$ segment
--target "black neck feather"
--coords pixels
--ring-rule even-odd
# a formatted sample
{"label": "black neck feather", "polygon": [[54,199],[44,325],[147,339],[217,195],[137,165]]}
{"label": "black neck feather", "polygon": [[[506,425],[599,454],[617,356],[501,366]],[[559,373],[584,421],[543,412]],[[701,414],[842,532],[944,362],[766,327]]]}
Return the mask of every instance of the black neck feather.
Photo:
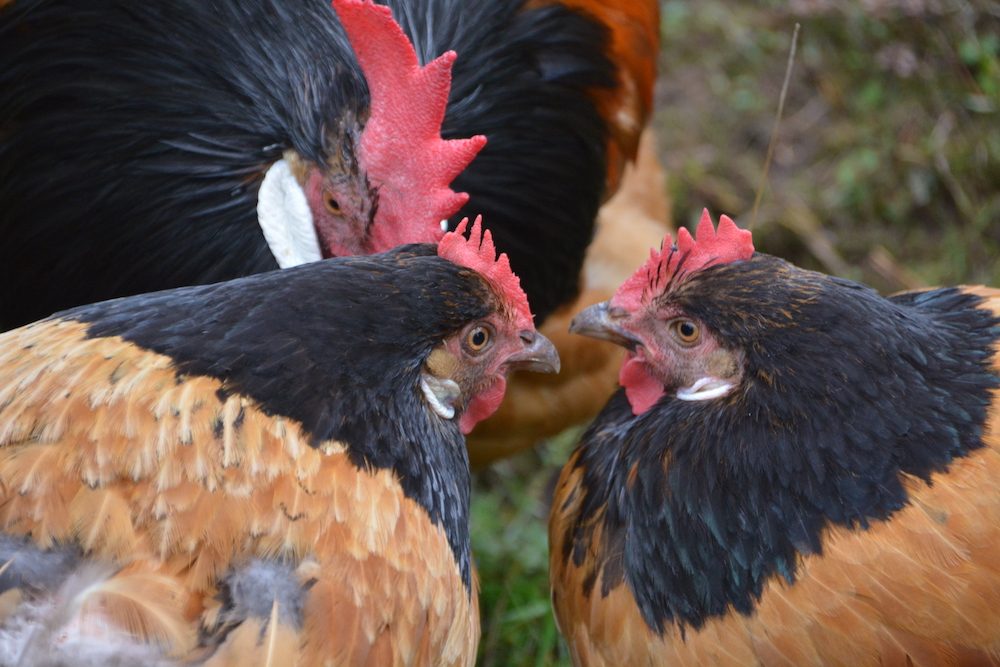
{"label": "black neck feather", "polygon": [[124,295],[229,279],[278,268],[257,223],[257,195],[263,173],[287,148],[321,165],[366,116],[369,100],[366,84],[344,33],[328,0],[171,0],[167,2],[134,2],[130,0],[19,0],[0,8],[0,237],[0,330],[35,320],[60,309]]}

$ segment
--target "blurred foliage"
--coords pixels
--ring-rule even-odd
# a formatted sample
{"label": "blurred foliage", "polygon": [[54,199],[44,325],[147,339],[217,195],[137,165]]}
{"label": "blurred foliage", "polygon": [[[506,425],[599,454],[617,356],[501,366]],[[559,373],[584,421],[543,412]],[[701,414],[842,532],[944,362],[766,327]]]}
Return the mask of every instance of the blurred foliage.
{"label": "blurred foliage", "polygon": [[961,282],[1000,282],[1000,3],[939,0],[865,0],[851,3],[820,0],[757,3],[715,2],[693,3],[674,0],[663,3],[661,83],[657,98],[662,153],[667,169],[677,222],[694,221],[703,206],[735,216],[744,225],[751,223],[751,211],[773,125],[794,24],[801,23],[799,46],[763,203],[754,224],[756,247],[808,267],[861,280],[883,290]]}
{"label": "blurred foliage", "polygon": [[[706,205],[716,215],[726,212],[747,226],[765,161],[795,22],[801,24],[798,50],[765,194],[754,225],[756,248],[807,267],[863,281],[883,291],[957,282],[1000,284],[1000,3],[939,0],[799,0],[741,3],[734,0],[668,0],[661,5],[663,46],[656,121],[676,223],[692,225]],[[482,588],[483,641],[480,652],[481,666],[570,665],[549,610],[546,539],[548,501],[554,478],[580,432],[575,431],[476,476],[473,504],[473,540]]]}

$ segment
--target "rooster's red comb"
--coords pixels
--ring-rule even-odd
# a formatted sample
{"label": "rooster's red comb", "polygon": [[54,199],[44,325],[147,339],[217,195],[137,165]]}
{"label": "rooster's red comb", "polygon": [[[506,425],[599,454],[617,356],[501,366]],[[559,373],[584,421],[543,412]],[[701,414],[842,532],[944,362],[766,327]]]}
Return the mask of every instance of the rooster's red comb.
{"label": "rooster's red comb", "polygon": [[694,239],[684,227],[678,231],[678,244],[674,245],[670,233],[666,235],[659,251],[651,250],[649,260],[636,271],[616,292],[612,300],[613,304],[631,311],[690,274],[710,266],[750,259],[754,252],[751,231],[738,228],[732,219],[722,214],[716,231],[708,210],[704,208]]}
{"label": "rooster's red comb", "polygon": [[507,254],[502,253],[497,257],[491,233],[482,229],[482,217],[477,215],[468,239],[464,237],[468,224],[468,218],[464,218],[453,232],[446,233],[438,245],[438,255],[442,258],[476,271],[488,281],[496,293],[506,300],[514,314],[516,326],[522,329],[533,328],[533,321],[526,295],[522,289],[518,277],[512,272]]}
{"label": "rooster's red comb", "polygon": [[451,68],[457,54],[450,50],[423,67],[419,65],[415,49],[387,7],[373,4],[372,0],[331,0],[365,76],[371,98],[370,113],[360,140],[359,157],[368,177],[379,189],[378,217],[390,223],[372,227],[373,246],[382,251],[403,243],[436,242],[443,236],[441,221],[456,213],[468,200],[468,194],[454,192],[449,186],[453,179],[466,168],[487,141],[482,135],[467,139],[443,140],[440,133],[451,85]]}

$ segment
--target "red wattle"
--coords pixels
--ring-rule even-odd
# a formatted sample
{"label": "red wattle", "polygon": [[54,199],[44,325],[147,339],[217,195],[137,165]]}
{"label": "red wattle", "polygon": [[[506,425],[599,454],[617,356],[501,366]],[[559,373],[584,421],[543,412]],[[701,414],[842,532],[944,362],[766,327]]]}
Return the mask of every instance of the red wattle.
{"label": "red wattle", "polygon": [[619,384],[625,388],[626,396],[631,406],[634,415],[641,415],[649,409],[666,393],[662,383],[651,374],[646,363],[633,355],[629,354],[622,366],[619,375]]}
{"label": "red wattle", "polygon": [[472,398],[465,411],[460,418],[459,425],[463,434],[469,434],[476,424],[492,415],[499,407],[505,395],[506,379],[500,376],[492,385]]}

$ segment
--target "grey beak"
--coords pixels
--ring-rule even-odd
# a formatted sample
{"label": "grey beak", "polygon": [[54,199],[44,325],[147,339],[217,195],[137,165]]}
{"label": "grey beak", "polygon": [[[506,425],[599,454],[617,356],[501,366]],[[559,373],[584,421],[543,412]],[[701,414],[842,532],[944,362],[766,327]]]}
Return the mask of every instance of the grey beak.
{"label": "grey beak", "polygon": [[620,345],[628,349],[633,349],[640,341],[622,329],[617,320],[609,311],[609,302],[601,302],[585,309],[576,315],[570,324],[569,332],[607,341]]}
{"label": "grey beak", "polygon": [[510,368],[543,373],[558,373],[560,369],[560,360],[557,350],[550,340],[535,330],[525,330],[520,333],[521,340],[524,344],[524,349],[510,356],[507,363]]}

